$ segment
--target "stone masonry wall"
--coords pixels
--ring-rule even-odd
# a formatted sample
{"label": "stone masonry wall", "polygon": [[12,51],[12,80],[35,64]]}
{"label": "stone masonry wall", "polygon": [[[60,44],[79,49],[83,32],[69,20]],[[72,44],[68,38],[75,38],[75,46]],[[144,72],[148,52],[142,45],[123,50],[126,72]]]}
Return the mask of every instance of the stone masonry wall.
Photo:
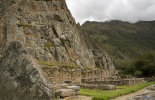
{"label": "stone masonry wall", "polygon": [[132,79],[118,79],[112,80],[114,79],[106,80],[99,80],[95,81],[97,80],[92,80],[84,79],[81,81],[85,84],[99,84],[97,85],[103,84],[110,85],[123,86],[133,86],[138,84],[143,83],[145,82],[144,78],[136,78]]}
{"label": "stone masonry wall", "polygon": [[101,81],[107,79],[109,79],[110,80],[112,76],[111,77],[109,73],[108,72],[110,71],[102,70],[91,70],[87,71],[89,70],[74,69],[58,68],[60,67],[52,68],[48,67],[44,67],[42,68],[45,74],[49,79],[52,83],[59,83],[59,84],[64,82],[65,81],[72,81],[74,83],[78,83],[78,84],[83,82],[86,81]]}
{"label": "stone masonry wall", "polygon": [[72,81],[74,83],[81,83],[81,77],[82,79],[81,70],[80,69],[76,69],[70,70],[72,69],[58,68],[52,68],[44,67],[43,70],[45,73],[45,74],[49,79],[52,83],[56,83],[60,84],[65,82],[63,81]]}

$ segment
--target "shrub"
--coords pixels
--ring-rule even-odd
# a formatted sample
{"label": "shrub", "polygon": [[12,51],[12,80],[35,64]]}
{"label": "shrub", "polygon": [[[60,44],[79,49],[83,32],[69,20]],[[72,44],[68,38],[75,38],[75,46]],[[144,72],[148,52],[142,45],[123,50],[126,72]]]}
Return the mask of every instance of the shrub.
{"label": "shrub", "polygon": [[155,53],[148,53],[144,54],[140,56],[133,61],[126,64],[125,63],[125,67],[122,68],[124,74],[128,74],[138,76],[151,76],[155,75]]}
{"label": "shrub", "polygon": [[140,71],[136,71],[134,75],[138,77],[142,75],[142,72]]}

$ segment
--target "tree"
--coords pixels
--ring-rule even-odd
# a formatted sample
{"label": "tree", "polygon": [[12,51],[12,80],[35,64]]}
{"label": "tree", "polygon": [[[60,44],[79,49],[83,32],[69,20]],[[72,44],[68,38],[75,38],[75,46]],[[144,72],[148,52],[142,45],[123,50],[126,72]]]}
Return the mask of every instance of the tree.
{"label": "tree", "polygon": [[126,67],[124,67],[123,71],[125,74],[129,74],[134,75],[139,77],[140,76],[151,76],[155,75],[155,53],[147,53],[145,54],[144,54],[140,56],[133,61],[129,63],[126,64]]}

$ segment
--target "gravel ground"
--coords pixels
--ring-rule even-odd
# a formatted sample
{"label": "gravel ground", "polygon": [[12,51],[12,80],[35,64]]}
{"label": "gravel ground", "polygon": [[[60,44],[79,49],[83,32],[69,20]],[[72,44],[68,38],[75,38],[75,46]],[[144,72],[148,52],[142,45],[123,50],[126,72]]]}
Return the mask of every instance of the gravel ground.
{"label": "gravel ground", "polygon": [[[111,100],[155,100],[155,96],[154,95],[155,95],[155,89],[154,90],[148,89],[148,87],[145,88],[136,92],[127,95],[124,95]],[[135,97],[140,97],[139,99],[134,99]],[[155,88],[155,85],[154,85],[154,88]],[[145,97],[147,97],[146,99]],[[149,98],[148,97],[149,96]],[[153,86],[153,85],[152,85]],[[149,86],[150,87],[150,86]],[[141,99],[140,99],[141,98]]]}
{"label": "gravel ground", "polygon": [[87,96],[83,96],[79,95],[80,96],[75,96],[68,98],[62,99],[65,100],[92,100],[92,97]]}
{"label": "gravel ground", "polygon": [[125,95],[118,97],[114,99],[111,100],[125,100],[131,97],[133,97],[143,92],[146,88],[143,89],[136,92]]}

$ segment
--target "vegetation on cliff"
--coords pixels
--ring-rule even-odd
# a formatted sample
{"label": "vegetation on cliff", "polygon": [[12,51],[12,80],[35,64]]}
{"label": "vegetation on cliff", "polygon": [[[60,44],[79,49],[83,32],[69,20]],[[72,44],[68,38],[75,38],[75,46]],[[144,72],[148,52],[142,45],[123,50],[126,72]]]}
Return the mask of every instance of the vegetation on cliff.
{"label": "vegetation on cliff", "polygon": [[66,68],[73,69],[80,68],[80,66],[79,66],[74,63],[65,62],[53,61],[39,61],[39,64],[44,66],[45,67],[51,67],[52,68],[57,67]]}
{"label": "vegetation on cliff", "polygon": [[90,35],[91,39],[97,42],[102,50],[106,52],[110,55],[113,60],[115,64],[115,66],[120,67],[125,62],[127,62],[133,59],[138,56],[143,54],[146,52],[153,52],[155,49],[155,21],[141,21],[133,24],[133,23],[124,22],[120,21],[112,21],[110,22],[104,22],[106,23],[100,22],[85,22],[82,26],[83,29]]}

